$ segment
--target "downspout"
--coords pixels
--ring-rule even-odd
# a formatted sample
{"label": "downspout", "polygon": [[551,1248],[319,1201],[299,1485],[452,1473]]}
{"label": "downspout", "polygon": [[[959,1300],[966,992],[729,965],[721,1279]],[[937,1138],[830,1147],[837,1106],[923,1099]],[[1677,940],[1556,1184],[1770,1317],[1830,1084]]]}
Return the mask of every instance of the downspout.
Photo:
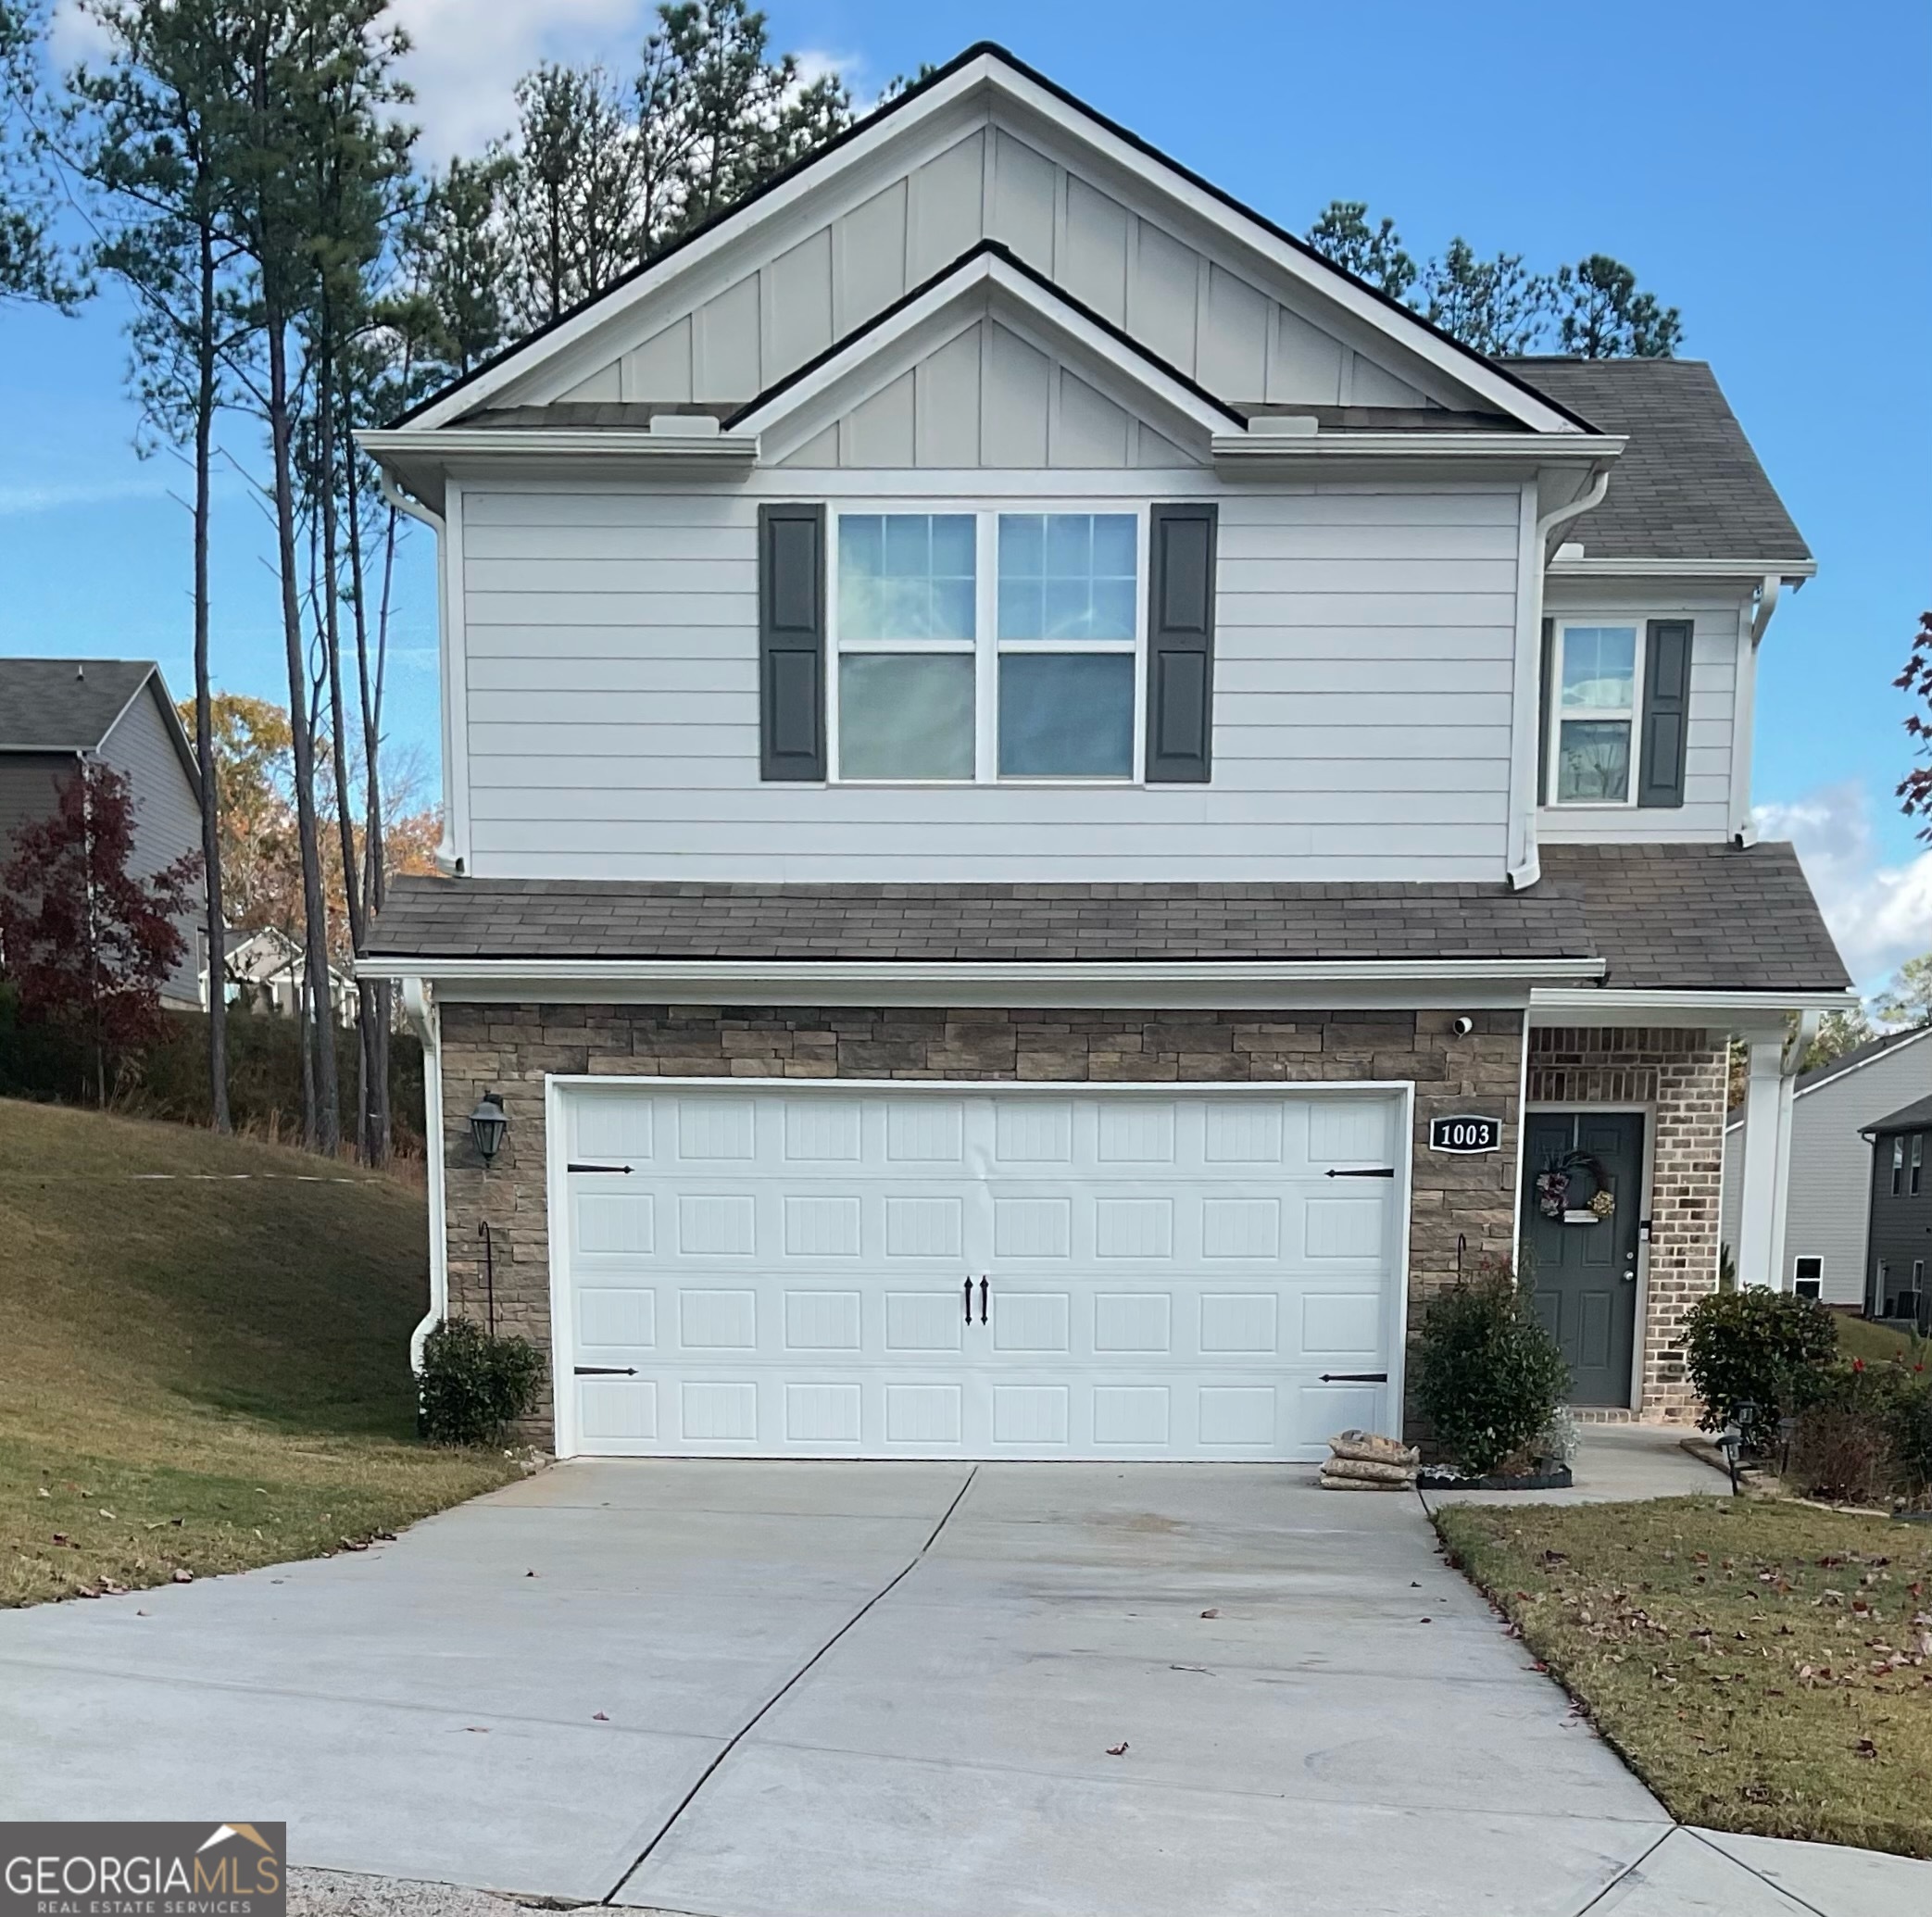
{"label": "downspout", "polygon": [[452,703],[448,679],[451,671],[448,589],[441,575],[442,556],[445,549],[446,523],[445,518],[398,488],[385,470],[378,466],[379,488],[383,500],[395,510],[429,527],[436,537],[438,551],[439,670],[442,682],[442,752],[444,792],[442,834],[434,856],[438,869],[445,877],[457,874],[458,858],[450,833],[455,811],[449,784],[454,757],[449,729]]}
{"label": "downspout", "polygon": [[440,1053],[440,1022],[431,985],[420,978],[402,978],[400,996],[404,1016],[422,1045],[424,1077],[424,1110],[430,1262],[430,1301],[427,1312],[412,1332],[409,1349],[412,1372],[421,1375],[423,1345],[432,1330],[447,1315],[448,1284],[447,1235],[445,1192],[443,1087]]}
{"label": "downspout", "polygon": [[1736,707],[1733,732],[1734,762],[1730,834],[1735,845],[1744,848],[1755,843],[1757,835],[1751,814],[1751,765],[1754,732],[1754,701],[1759,645],[1779,602],[1782,583],[1778,574],[1764,575],[1750,617],[1747,643],[1738,659]]}
{"label": "downspout", "polygon": [[[1526,757],[1538,754],[1547,689],[1541,684],[1541,639],[1545,580],[1553,535],[1564,525],[1600,506],[1608,493],[1611,465],[1601,461],[1592,469],[1589,483],[1578,497],[1538,517],[1535,527],[1529,614],[1524,639],[1530,664],[1518,680],[1526,679],[1534,694],[1530,703],[1533,721],[1521,729]],[[1516,825],[1521,837],[1507,875],[1512,890],[1524,890],[1537,883],[1541,873],[1536,831],[1536,814],[1543,794],[1535,789],[1534,757],[1526,777],[1519,768],[1518,790],[1530,790],[1530,801]]]}

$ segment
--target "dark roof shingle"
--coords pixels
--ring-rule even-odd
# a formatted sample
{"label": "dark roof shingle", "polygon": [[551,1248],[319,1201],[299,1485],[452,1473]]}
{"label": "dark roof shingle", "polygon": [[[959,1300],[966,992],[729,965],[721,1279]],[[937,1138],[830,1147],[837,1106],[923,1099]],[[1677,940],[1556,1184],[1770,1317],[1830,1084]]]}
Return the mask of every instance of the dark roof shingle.
{"label": "dark roof shingle", "polygon": [[1091,884],[774,885],[486,879],[399,878],[367,940],[370,956],[466,958],[1066,962],[1605,958],[1609,984],[1645,989],[1821,990],[1843,986],[1846,976],[1789,847],[1655,846],[1548,848],[1543,883],[1521,893],[1501,884]]}
{"label": "dark roof shingle", "polygon": [[1583,359],[1521,357],[1499,361],[1553,400],[1585,416],[1602,432],[1628,434],[1628,445],[1613,465],[1605,502],[1564,529],[1563,538],[1583,543],[1587,557],[1753,560],[1766,564],[1807,561],[1812,556],[1705,362],[1675,359]]}
{"label": "dark roof shingle", "polygon": [[98,748],[117,719],[157,668],[152,661],[31,658],[0,658],[0,750],[78,752]]}

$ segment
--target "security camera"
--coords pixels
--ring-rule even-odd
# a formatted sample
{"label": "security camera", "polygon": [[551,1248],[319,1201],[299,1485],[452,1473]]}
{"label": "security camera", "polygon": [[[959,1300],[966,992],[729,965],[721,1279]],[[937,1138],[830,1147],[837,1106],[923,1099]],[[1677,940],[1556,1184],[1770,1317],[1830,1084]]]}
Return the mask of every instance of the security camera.
{"label": "security camera", "polygon": [[1474,1028],[1474,1020],[1466,1015],[1457,1017],[1452,1022],[1452,1031],[1457,1037],[1465,1037],[1471,1034]]}

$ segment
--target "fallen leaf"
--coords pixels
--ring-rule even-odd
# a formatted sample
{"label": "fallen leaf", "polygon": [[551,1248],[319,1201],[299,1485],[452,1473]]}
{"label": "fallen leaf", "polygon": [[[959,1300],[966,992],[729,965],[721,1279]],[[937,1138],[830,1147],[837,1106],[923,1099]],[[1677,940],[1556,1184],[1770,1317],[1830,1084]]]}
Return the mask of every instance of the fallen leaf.
{"label": "fallen leaf", "polygon": [[44,1498],[51,1497],[51,1494],[44,1486],[37,1488],[37,1495]]}
{"label": "fallen leaf", "polygon": [[194,1572],[184,1568],[176,1568],[171,1574],[171,1582],[180,1585],[184,1585],[194,1581]]}
{"label": "fallen leaf", "polygon": [[368,1540],[358,1540],[344,1536],[340,1541],[343,1548],[352,1551],[363,1551],[369,1548]]}
{"label": "fallen leaf", "polygon": [[136,1613],[137,1617],[147,1617],[151,1614],[144,1610],[137,1610]]}
{"label": "fallen leaf", "polygon": [[593,1714],[593,1721],[601,1722],[609,1722],[608,1714],[600,1710]]}
{"label": "fallen leaf", "polygon": [[1876,1759],[1877,1749],[1875,1742],[1871,1738],[1860,1737],[1853,1746],[1854,1755],[1863,1759]]}
{"label": "fallen leaf", "polygon": [[1123,1741],[1116,1747],[1108,1747],[1106,1754],[1116,1757],[1123,1756],[1129,1748],[1128,1741]]}
{"label": "fallen leaf", "polygon": [[1434,1622],[1432,1617],[1424,1616],[1418,1621],[1423,1624],[1430,1624]]}
{"label": "fallen leaf", "polygon": [[1202,1610],[1199,1615],[1202,1619],[1207,1620],[1217,1619],[1219,1614],[1218,1607]]}
{"label": "fallen leaf", "polygon": [[106,1519],[113,1520],[117,1519],[117,1514],[103,1507],[98,1509],[98,1515]]}

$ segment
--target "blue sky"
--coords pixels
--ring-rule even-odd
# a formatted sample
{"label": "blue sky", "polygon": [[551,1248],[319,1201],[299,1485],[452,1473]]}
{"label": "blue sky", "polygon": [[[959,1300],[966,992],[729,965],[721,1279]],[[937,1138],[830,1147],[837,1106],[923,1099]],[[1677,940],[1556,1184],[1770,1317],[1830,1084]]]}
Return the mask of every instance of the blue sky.
{"label": "blue sky", "polygon": [[[1932,586],[1932,176],[1922,145],[1932,12],[1921,0],[1859,0],[1842,6],[1701,0],[1659,16],[1493,2],[1479,8],[1370,0],[1344,9],[1237,3],[1182,10],[1134,1],[772,0],[774,42],[840,65],[860,94],[981,37],[999,40],[1102,110],[1282,223],[1301,230],[1330,197],[1358,197],[1396,217],[1412,253],[1433,251],[1456,233],[1547,267],[1600,249],[1620,256],[1686,317],[1686,354],[1708,358],[1820,561],[1820,577],[1781,607],[1768,634],[1760,684],[1756,786],[1769,830],[1796,839],[1853,969],[1869,981],[1932,942],[1932,863],[1889,796],[1907,761],[1903,698],[1889,686]],[[0,328],[0,650],[156,656],[178,690],[190,684],[187,523],[178,459],[133,453],[134,413],[122,390],[124,310],[110,296],[75,320],[9,311]],[[470,150],[508,119],[513,80],[539,56],[603,56],[625,69],[649,19],[648,0],[397,0],[419,44],[412,63],[430,151]],[[214,627],[218,679],[231,688],[285,697],[265,520],[249,486],[263,463],[251,424],[235,419],[223,431],[233,463],[220,500]],[[418,534],[405,562],[391,730],[428,761],[435,747],[433,605],[427,538]]]}

